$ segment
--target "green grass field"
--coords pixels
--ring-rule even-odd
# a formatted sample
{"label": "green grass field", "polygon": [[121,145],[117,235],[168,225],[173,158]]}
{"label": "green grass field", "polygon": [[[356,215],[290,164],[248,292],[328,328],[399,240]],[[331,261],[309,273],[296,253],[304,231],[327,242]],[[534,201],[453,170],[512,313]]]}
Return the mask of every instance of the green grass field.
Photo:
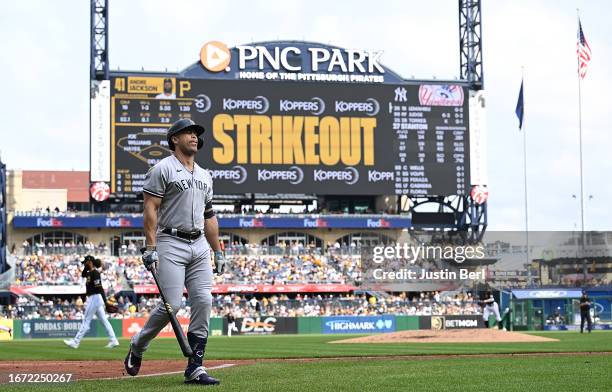
{"label": "green grass field", "polygon": [[[207,350],[207,359],[300,358],[316,357],[475,354],[490,354],[560,352],[593,352],[589,355],[565,355],[526,357],[457,357],[389,359],[353,358],[305,362],[290,361],[264,362],[210,371],[223,382],[214,390],[319,391],[360,391],[427,390],[512,391],[535,390],[539,391],[607,391],[612,390],[612,356],[603,353],[612,351],[612,332],[600,332],[582,335],[574,332],[551,332],[537,334],[558,339],[558,342],[529,343],[443,344],[368,344],[332,345],[327,342],[350,336],[314,335],[211,337]],[[113,350],[104,350],[104,339],[85,339],[78,350],[67,348],[59,339],[5,342],[0,344],[0,360],[122,360],[127,350],[128,341],[122,340],[122,346]],[[79,381],[68,384],[24,385],[2,385],[1,390],[40,390],[44,389],[77,391],[144,390],[185,391],[181,375],[95,381]],[[182,358],[174,339],[155,339],[145,357],[144,367],[148,359],[178,359]]]}

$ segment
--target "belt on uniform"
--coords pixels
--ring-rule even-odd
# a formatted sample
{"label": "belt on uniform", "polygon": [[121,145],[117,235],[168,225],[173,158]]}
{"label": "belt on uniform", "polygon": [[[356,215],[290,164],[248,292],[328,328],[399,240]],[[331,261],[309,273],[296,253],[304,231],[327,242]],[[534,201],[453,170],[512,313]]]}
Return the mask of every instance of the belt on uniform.
{"label": "belt on uniform", "polygon": [[203,234],[203,230],[198,230],[190,232],[180,230],[173,228],[166,228],[161,231],[161,232],[165,234],[167,234],[188,240],[194,240],[198,238]]}

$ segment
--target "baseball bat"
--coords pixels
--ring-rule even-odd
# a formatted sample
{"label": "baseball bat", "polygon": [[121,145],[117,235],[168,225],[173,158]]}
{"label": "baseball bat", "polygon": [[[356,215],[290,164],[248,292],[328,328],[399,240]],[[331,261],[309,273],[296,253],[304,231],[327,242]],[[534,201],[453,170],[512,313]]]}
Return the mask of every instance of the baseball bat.
{"label": "baseball bat", "polygon": [[182,352],[185,357],[191,357],[193,354],[192,350],[180,325],[175,315],[172,310],[171,305],[167,302],[162,288],[159,282],[157,274],[157,270],[154,268],[150,271],[160,294],[161,299],[165,309],[169,316],[172,327]]}
{"label": "baseball bat", "polygon": [[174,314],[170,305],[166,300],[162,288],[159,283],[156,269],[153,269],[151,272],[160,294],[163,305],[169,316],[172,327],[182,352],[185,357],[191,357],[193,354],[192,350],[188,342],[181,326],[175,314]]}

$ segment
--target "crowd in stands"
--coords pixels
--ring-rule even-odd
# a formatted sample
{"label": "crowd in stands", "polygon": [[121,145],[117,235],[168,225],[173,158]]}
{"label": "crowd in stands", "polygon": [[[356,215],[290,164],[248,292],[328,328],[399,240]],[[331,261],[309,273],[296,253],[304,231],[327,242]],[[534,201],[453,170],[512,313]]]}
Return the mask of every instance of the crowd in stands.
{"label": "crowd in stands", "polygon": [[[53,241],[49,240],[32,243],[26,240],[22,244],[21,254],[25,256],[32,255],[83,255],[87,254],[104,255],[109,253],[109,248],[107,244],[103,242],[101,242],[97,245],[90,241],[76,243],[72,241],[67,241],[57,240]],[[127,244],[126,246],[126,254],[127,252]]]}
{"label": "crowd in stands", "polygon": [[[247,245],[233,245],[227,249],[227,255],[232,261],[230,269],[222,276],[215,275],[215,283],[264,284],[307,283],[347,283],[353,281],[359,277],[357,253],[351,252],[342,252],[342,248],[331,247],[326,253],[317,248],[294,243],[286,246],[266,247]],[[83,254],[96,254],[104,261],[103,276],[106,287],[114,287],[124,275],[128,284],[154,284],[151,275],[144,267],[133,243],[128,244],[122,256],[103,256],[104,252],[96,252],[95,246],[90,243],[82,246],[91,251],[79,252],[81,245],[77,245],[77,250],[68,252],[55,251],[29,252],[24,242],[25,255],[17,255],[16,262],[15,285],[30,285],[35,282],[40,285],[81,284],[80,263]],[[96,248],[103,249],[104,243]],[[47,247],[44,249],[56,249]]]}
{"label": "crowd in stands", "polygon": [[609,278],[610,274],[603,273],[595,275],[588,274],[586,278],[579,278],[575,273],[571,276],[561,277],[555,281],[548,280],[542,283],[538,277],[533,277],[533,283],[530,283],[528,278],[524,278],[520,280],[501,280],[494,282],[493,286],[494,286],[500,289],[526,289],[532,287],[545,288],[572,287],[577,288],[592,287],[611,286],[612,282]]}
{"label": "crowd in stands", "polygon": [[[463,293],[442,298],[438,292],[432,293],[423,292],[412,296],[406,293],[379,297],[363,294],[359,295],[351,294],[332,295],[318,294],[297,294],[291,298],[285,294],[258,297],[241,294],[214,295],[211,317],[223,317],[229,313],[237,317],[256,317],[261,316],[293,317],[302,316],[307,317],[341,315],[377,315],[384,314],[407,315],[460,315],[481,314],[481,308],[473,299],[470,293]],[[55,298],[36,301],[32,298],[20,297],[15,305],[4,306],[0,311],[0,316],[16,319],[63,319],[74,320],[83,318],[84,306],[84,296],[70,299],[61,299]],[[128,296],[118,298],[119,313],[109,315],[114,318],[147,317],[160,300],[156,296],[142,296],[133,303]],[[182,306],[177,315],[179,317],[190,317],[189,298],[183,297]]]}
{"label": "crowd in stands", "polygon": [[81,211],[68,207],[67,209],[63,210],[56,206],[53,210],[50,206],[45,207],[47,208],[38,207],[31,210],[21,211],[14,211],[15,216],[50,216],[54,217],[69,216],[75,216]]}
{"label": "crowd in stands", "polygon": [[[224,214],[257,216],[304,214],[315,214],[332,215],[347,214],[348,212],[343,210],[331,209],[322,206],[310,205],[299,205],[293,206],[287,209],[273,208],[268,205],[234,205],[225,204],[214,206],[217,213]],[[63,210],[58,207],[53,208],[49,207],[43,208],[39,207],[29,210],[22,210],[14,211],[14,216],[69,217],[73,217],[79,215],[90,215],[91,211],[79,210],[69,207]],[[140,205],[125,205],[115,206],[106,212],[98,212],[96,213],[112,216],[142,214],[142,204]],[[367,207],[362,208],[354,213],[375,215],[386,214],[394,215],[398,213],[395,206],[389,206],[383,209],[374,209]]]}
{"label": "crowd in stands", "polygon": [[[230,267],[223,276],[215,276],[215,283],[258,284],[328,283],[358,283],[362,281],[370,281],[374,278],[373,271],[380,265],[361,265],[361,247],[356,244],[328,244],[322,248],[299,242],[286,243],[280,242],[273,246],[234,243],[225,247],[226,256],[231,260]],[[122,245],[120,256],[109,256],[105,242],[96,245],[91,242],[74,244],[69,241],[32,245],[24,240],[21,252],[16,252],[15,285],[30,285],[34,283],[48,285],[81,284],[80,261],[85,254],[93,254],[104,260],[103,277],[106,287],[114,287],[124,279],[126,284],[138,285],[153,284],[152,276],[144,267],[141,261],[137,243],[131,242]],[[420,269],[433,270],[448,269],[452,271],[458,267],[442,261],[426,260],[414,265],[404,260],[387,260],[384,266],[388,271],[413,270],[420,275]],[[606,276],[595,277],[589,274],[587,281],[575,278],[561,283],[567,287],[578,287],[604,285],[610,283]],[[525,280],[514,283],[504,279],[504,287],[524,288],[529,283]],[[494,281],[488,283],[495,285]]]}
{"label": "crowd in stands", "polygon": [[[275,315],[279,317],[308,316],[397,314],[402,315],[460,315],[481,313],[481,309],[469,293],[458,294],[451,297],[435,292],[429,293],[424,292],[417,295],[403,293],[389,294],[310,294],[253,296],[249,294],[231,294],[214,296],[212,315],[222,317],[230,312],[236,317]],[[360,268],[360,247],[356,244],[328,244],[322,248],[309,244],[280,242],[274,246],[264,246],[236,243],[226,246],[225,251],[231,262],[231,269],[221,276],[215,275],[215,283],[260,284],[275,285],[297,283],[342,283],[357,284],[362,278]],[[90,242],[75,245],[69,242],[58,243],[59,246],[33,246],[24,241],[22,252],[16,253],[15,276],[14,285],[78,285],[83,283],[81,260],[85,254],[93,254],[103,259],[102,278],[109,297],[134,285],[154,285],[151,275],[143,266],[135,243],[127,243],[119,256],[109,256],[105,243],[96,245]],[[38,300],[34,297],[20,297],[16,304],[2,307],[0,316],[15,318],[80,319],[83,315],[85,296],[68,298]],[[117,298],[120,311],[113,318],[146,317],[159,300],[155,297],[142,295],[138,298],[122,297]],[[179,316],[190,317],[189,300],[185,297]],[[426,268],[440,268],[433,262],[420,266]],[[399,264],[393,268],[406,267]]]}
{"label": "crowd in stands", "polygon": [[559,279],[559,284],[556,285],[558,286],[560,285],[568,287],[593,287],[610,285],[612,283],[609,278],[607,274],[587,274],[586,278],[566,277]]}
{"label": "crowd in stands", "polygon": [[[79,284],[84,280],[81,276],[82,269],[81,260],[84,258],[78,254],[53,254],[40,256],[34,255],[18,257],[15,266],[15,279],[14,284],[19,285],[68,285]],[[105,266],[101,269],[101,275],[105,287],[112,288],[118,284],[122,276],[120,266],[114,264],[110,258],[102,257]]]}
{"label": "crowd in stands", "polygon": [[280,317],[351,315],[363,316],[384,314],[407,315],[455,315],[480,314],[481,308],[473,299],[471,295],[458,295],[451,297],[440,298],[440,293],[428,293],[422,292],[418,295],[413,296],[403,293],[378,297],[374,296],[349,294],[339,295],[309,294],[299,294],[294,298],[290,299],[287,295],[264,297],[260,299],[254,297],[248,298],[235,295],[216,296],[213,301],[214,305],[212,315],[221,317],[229,313],[237,317],[251,317],[272,315]]}

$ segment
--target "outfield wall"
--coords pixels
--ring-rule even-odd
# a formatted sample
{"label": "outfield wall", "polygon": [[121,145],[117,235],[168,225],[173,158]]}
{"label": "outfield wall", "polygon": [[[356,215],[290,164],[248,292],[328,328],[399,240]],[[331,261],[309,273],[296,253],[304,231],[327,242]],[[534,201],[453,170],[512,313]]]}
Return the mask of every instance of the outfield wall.
{"label": "outfield wall", "polygon": [[[79,329],[81,324],[81,320],[55,320],[34,319],[30,320],[11,320],[13,325],[12,332],[12,339],[59,338],[70,338],[75,336]],[[105,328],[99,320],[93,320],[91,324],[90,330],[86,333],[85,337],[107,337]],[[118,337],[122,336],[122,325],[125,320],[115,319],[109,319],[115,333]]]}
{"label": "outfield wall", "polygon": [[[411,316],[379,315],[381,316],[338,316],[316,317],[281,317],[267,316],[251,318],[237,318],[232,335],[306,334],[361,334],[384,333],[407,330],[475,329],[485,327],[481,315]],[[81,320],[45,320],[41,319],[25,320],[0,319],[0,341],[18,339],[63,338],[74,337],[81,325]],[[146,320],[142,318],[132,318],[130,319],[109,319],[117,337],[130,338],[141,330]],[[211,336],[227,335],[228,327],[226,318],[212,317],[209,326]],[[101,322],[97,319],[92,322],[86,337],[107,337],[106,331]],[[544,330],[577,330],[579,326],[573,325],[565,326],[546,326]],[[158,337],[174,337],[174,333],[169,323],[160,333]],[[593,330],[612,330],[612,324],[595,324]],[[179,322],[186,334],[189,324],[189,318],[180,318]],[[493,315],[489,321],[489,326],[494,327],[496,323]]]}
{"label": "outfield wall", "polygon": [[[484,325],[479,315],[462,316],[405,316],[381,315],[379,316],[338,316],[316,317],[282,317],[266,316],[251,318],[237,318],[232,335],[285,334],[342,334],[353,333],[358,334],[385,333],[405,330],[434,329],[478,328]],[[12,336],[6,331],[0,331],[0,340],[50,338],[64,338],[73,337],[81,326],[81,320],[45,320],[41,319],[25,320],[16,320],[0,319],[0,324],[12,328]],[[117,337],[130,338],[142,329],[146,320],[142,318],[133,318],[129,319],[109,319]],[[228,327],[226,318],[211,318],[209,327],[211,336],[227,335]],[[98,319],[92,321],[90,329],[85,337],[106,337],[106,330]],[[174,333],[169,323],[157,336],[164,337],[173,337]],[[186,333],[190,319],[182,318],[178,321]]]}

